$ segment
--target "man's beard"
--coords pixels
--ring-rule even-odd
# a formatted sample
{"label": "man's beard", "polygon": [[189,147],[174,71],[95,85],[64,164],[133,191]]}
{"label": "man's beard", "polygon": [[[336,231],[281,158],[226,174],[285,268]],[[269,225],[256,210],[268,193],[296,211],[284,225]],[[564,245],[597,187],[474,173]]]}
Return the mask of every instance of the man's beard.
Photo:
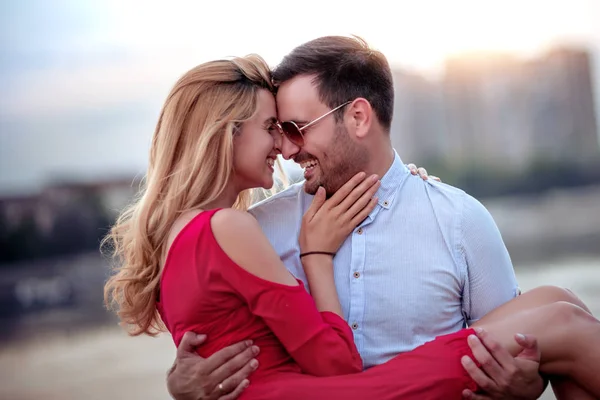
{"label": "man's beard", "polygon": [[351,140],[345,127],[341,124],[336,127],[335,134],[326,151],[324,151],[322,157],[318,159],[319,176],[304,185],[304,189],[306,193],[314,195],[320,186],[323,186],[326,191],[327,198],[331,197],[335,192],[357,173],[364,170],[368,164],[369,158],[367,150],[363,147]]}

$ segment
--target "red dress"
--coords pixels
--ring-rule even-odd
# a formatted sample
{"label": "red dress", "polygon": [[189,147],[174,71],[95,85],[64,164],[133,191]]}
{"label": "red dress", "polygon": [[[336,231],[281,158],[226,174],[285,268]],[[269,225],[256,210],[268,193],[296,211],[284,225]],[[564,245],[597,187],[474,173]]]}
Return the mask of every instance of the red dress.
{"label": "red dress", "polygon": [[207,334],[208,340],[197,349],[200,356],[207,357],[225,347],[250,338],[260,348],[258,369],[250,376],[250,385],[242,394],[241,399],[381,399],[460,399],[463,388],[475,390],[476,386],[461,366],[459,358],[466,354],[472,356],[466,341],[470,329],[440,337],[410,352],[402,354],[386,363],[362,372],[362,361],[353,341],[352,333],[347,323],[336,314],[318,311],[314,302],[300,280],[298,286],[288,286],[266,281],[250,273],[232,261],[219,246],[212,232],[210,219],[218,210],[201,212],[183,228],[171,245],[161,280],[158,310],[177,346],[186,331]]}

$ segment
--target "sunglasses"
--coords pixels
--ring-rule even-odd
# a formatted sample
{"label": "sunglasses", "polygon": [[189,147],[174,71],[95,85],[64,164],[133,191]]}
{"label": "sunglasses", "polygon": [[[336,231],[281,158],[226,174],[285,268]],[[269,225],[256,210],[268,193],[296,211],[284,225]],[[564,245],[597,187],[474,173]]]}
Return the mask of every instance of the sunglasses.
{"label": "sunglasses", "polygon": [[348,101],[331,110],[301,127],[300,127],[293,121],[285,121],[278,124],[281,131],[291,142],[297,146],[302,147],[304,144],[304,138],[303,131],[309,127],[315,124],[329,115],[343,107],[351,103],[353,101]]}

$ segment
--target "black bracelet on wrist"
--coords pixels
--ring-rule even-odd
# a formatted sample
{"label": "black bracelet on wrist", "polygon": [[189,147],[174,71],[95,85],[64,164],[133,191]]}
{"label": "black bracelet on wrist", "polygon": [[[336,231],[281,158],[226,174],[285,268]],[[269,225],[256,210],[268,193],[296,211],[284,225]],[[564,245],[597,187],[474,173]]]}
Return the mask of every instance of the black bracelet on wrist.
{"label": "black bracelet on wrist", "polygon": [[317,251],[312,251],[310,252],[301,253],[299,257],[301,258],[305,256],[316,254],[329,255],[333,257],[337,254],[333,252]]}

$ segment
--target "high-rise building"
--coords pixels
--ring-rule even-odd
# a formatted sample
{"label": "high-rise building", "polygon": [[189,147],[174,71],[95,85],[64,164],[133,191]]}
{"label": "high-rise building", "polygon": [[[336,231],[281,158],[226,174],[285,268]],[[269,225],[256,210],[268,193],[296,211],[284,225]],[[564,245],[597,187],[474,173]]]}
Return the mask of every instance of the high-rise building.
{"label": "high-rise building", "polygon": [[554,50],[532,60],[522,60],[503,54],[484,54],[465,56],[447,61],[444,77],[438,81],[431,81],[413,73],[397,72],[394,77],[396,91],[395,110],[392,134],[393,144],[407,160],[419,162],[437,159],[449,165],[460,166],[479,165],[498,169],[519,170],[538,162],[584,164],[600,160],[589,53],[583,50],[562,48]]}
{"label": "high-rise building", "polygon": [[556,49],[543,57],[533,61],[528,65],[529,111],[531,118],[531,135],[533,143],[532,153],[534,157],[551,160],[577,162],[585,162],[599,159],[597,128],[595,113],[590,57],[588,52],[572,49]]}

